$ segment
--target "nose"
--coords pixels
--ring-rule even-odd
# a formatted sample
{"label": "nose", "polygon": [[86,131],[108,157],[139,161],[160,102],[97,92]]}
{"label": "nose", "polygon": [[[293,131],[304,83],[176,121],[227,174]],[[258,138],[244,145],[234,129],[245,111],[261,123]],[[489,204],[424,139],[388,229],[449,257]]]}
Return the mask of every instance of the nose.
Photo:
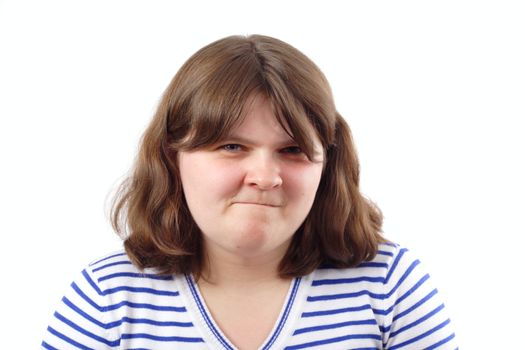
{"label": "nose", "polygon": [[283,182],[281,175],[281,170],[277,160],[272,158],[274,156],[267,154],[260,154],[258,155],[253,155],[247,165],[245,180],[245,184],[263,190],[269,190],[281,186]]}

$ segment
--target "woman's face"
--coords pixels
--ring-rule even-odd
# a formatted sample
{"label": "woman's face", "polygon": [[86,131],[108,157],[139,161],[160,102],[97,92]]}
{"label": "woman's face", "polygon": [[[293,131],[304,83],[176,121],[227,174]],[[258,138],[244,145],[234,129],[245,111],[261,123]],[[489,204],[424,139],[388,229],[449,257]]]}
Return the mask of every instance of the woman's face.
{"label": "woman's face", "polygon": [[320,180],[323,167],[323,148],[312,127],[311,135],[315,145],[314,162],[310,161],[280,125],[276,119],[271,106],[264,96],[257,95],[248,109],[246,117],[240,125],[232,130],[227,139],[222,142],[204,149],[179,153],[179,165],[182,184],[187,203],[193,217],[203,234],[205,248],[208,253],[229,254],[246,258],[275,253],[284,254],[294,233],[303,222],[313,203]]}

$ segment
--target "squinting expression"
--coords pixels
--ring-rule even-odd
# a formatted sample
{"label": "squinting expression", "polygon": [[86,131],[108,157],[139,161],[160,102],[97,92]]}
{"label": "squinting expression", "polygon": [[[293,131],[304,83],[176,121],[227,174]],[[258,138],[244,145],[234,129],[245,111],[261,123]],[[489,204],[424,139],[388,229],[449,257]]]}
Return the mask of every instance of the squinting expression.
{"label": "squinting expression", "polygon": [[179,153],[179,168],[185,197],[192,216],[203,233],[204,246],[208,253],[232,254],[239,257],[248,258],[268,254],[284,254],[293,235],[305,219],[313,203],[320,180],[323,166],[323,148],[312,127],[311,136],[315,143],[315,151],[314,162],[310,161],[293,140],[278,123],[271,106],[264,96],[256,95],[242,123],[231,131],[230,135],[221,143],[202,149]]}

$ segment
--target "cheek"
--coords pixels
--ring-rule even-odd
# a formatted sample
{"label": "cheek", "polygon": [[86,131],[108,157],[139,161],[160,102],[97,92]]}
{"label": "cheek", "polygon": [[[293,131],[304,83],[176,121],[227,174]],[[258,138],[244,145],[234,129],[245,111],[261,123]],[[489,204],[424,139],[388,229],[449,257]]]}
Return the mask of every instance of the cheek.
{"label": "cheek", "polygon": [[315,166],[307,169],[290,169],[287,173],[287,178],[283,182],[287,184],[289,195],[295,199],[302,200],[306,206],[311,206],[318,188],[322,171],[322,167]]}
{"label": "cheek", "polygon": [[239,172],[230,166],[226,166],[212,160],[196,155],[191,155],[180,160],[181,180],[186,198],[201,205],[208,206],[212,204],[211,200],[215,200],[228,199],[237,188],[239,181]]}

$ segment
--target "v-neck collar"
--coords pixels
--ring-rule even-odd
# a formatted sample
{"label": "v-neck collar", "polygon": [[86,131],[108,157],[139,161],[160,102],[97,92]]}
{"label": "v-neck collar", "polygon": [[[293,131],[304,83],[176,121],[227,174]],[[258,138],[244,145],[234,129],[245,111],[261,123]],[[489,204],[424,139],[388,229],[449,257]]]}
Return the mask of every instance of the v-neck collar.
{"label": "v-neck collar", "polygon": [[[277,320],[272,330],[266,339],[258,349],[261,350],[268,350],[277,344],[281,343],[285,338],[291,334],[291,328],[293,323],[299,318],[298,314],[301,308],[299,304],[302,304],[304,292],[301,292],[305,285],[304,277],[302,278],[294,278],[291,283],[286,297]],[[188,275],[184,275],[183,287],[187,290],[188,300],[191,306],[188,308],[194,312],[194,317],[198,320],[205,337],[212,343],[218,346],[222,349],[233,350],[238,350],[223,333],[211,315],[196,283],[192,276]]]}

